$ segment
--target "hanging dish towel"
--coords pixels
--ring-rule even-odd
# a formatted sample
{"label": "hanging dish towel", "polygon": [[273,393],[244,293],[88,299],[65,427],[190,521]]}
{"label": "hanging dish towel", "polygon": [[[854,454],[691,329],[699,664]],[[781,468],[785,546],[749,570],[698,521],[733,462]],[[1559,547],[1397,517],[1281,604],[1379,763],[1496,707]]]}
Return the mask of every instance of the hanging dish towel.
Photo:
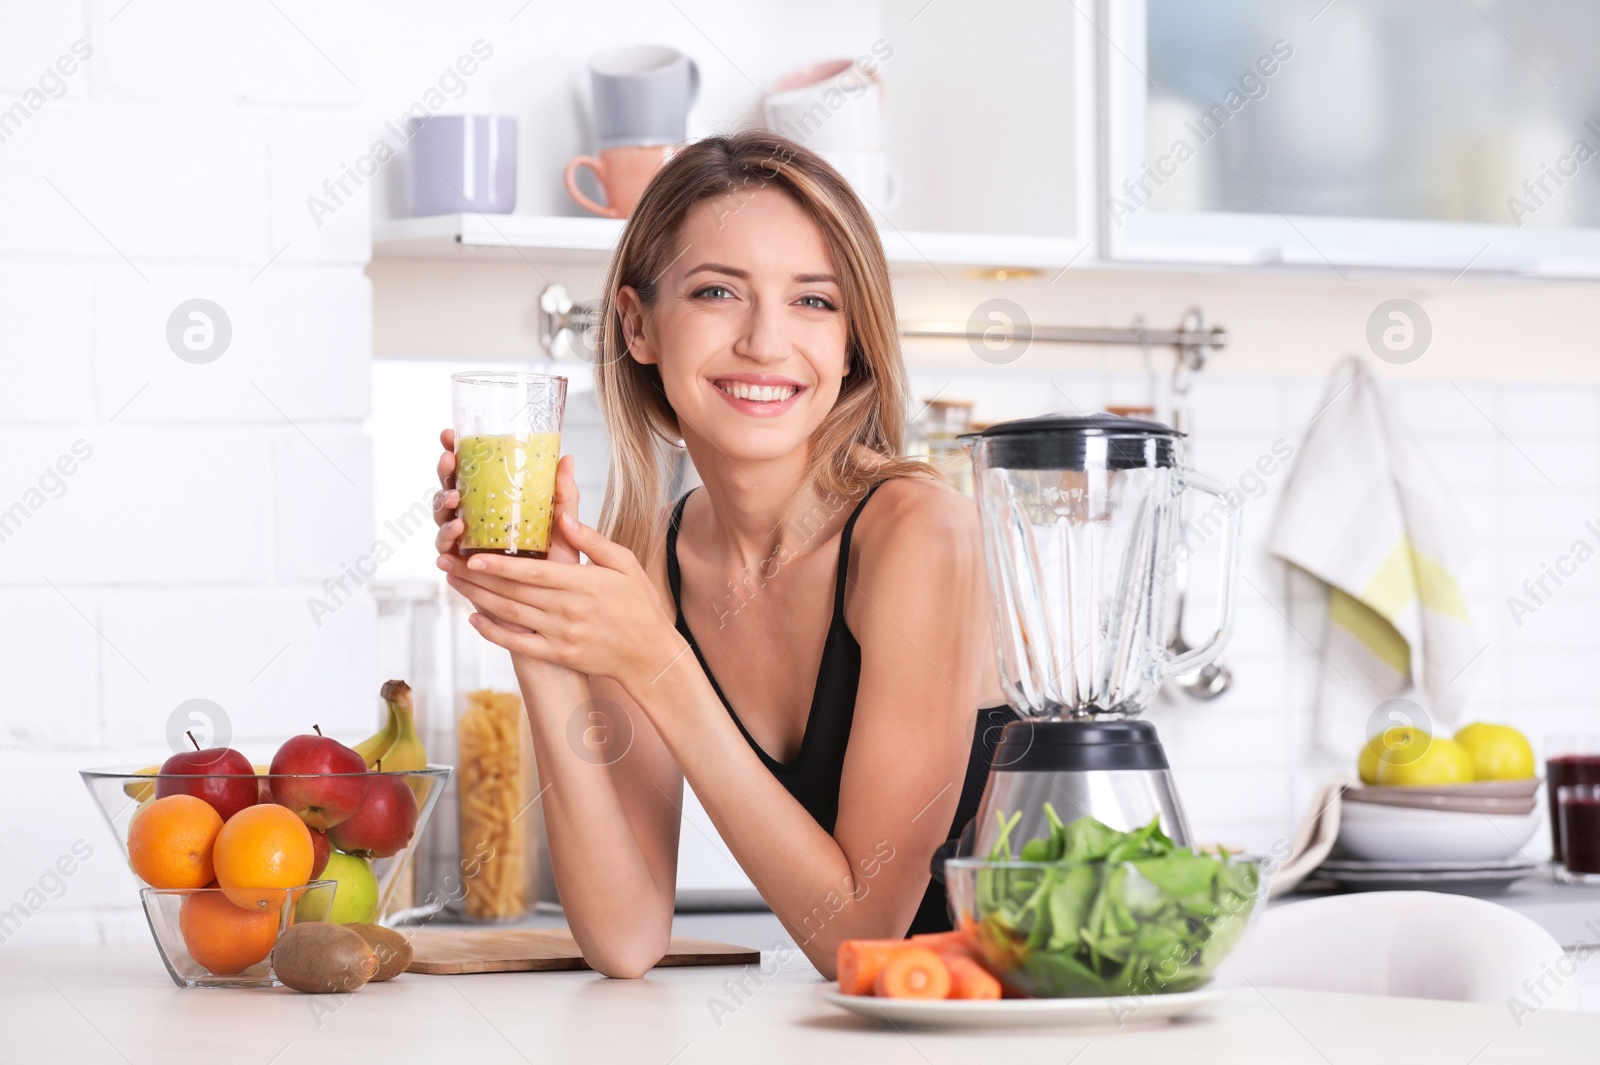
{"label": "hanging dish towel", "polygon": [[[1420,704],[1438,733],[1457,720],[1468,690],[1460,674],[1480,651],[1457,577],[1472,552],[1467,529],[1411,439],[1401,431],[1367,366],[1352,356],[1337,366],[1291,472],[1267,549],[1329,586],[1329,615],[1320,649],[1323,658],[1316,707],[1315,737],[1318,747],[1337,756],[1353,755],[1368,738],[1368,720],[1386,701],[1404,695]],[[1384,714],[1383,725],[1407,722]]]}

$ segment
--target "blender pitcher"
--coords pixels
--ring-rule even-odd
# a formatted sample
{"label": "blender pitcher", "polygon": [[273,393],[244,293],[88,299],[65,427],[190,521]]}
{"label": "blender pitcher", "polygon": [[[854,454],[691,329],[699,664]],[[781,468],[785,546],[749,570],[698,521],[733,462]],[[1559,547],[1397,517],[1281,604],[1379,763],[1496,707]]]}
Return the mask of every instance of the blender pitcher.
{"label": "blender pitcher", "polygon": [[[986,857],[1005,817],[1022,814],[1007,836],[1015,845],[1049,831],[1042,805],[1048,800],[1064,822],[1090,815],[1123,832],[1160,817],[1166,835],[1186,846],[1190,835],[1154,726],[1137,718],[1166,678],[1201,666],[1219,656],[1231,630],[1232,588],[1240,515],[1226,484],[1179,466],[1181,433],[1159,423],[1100,414],[1084,417],[1053,416],[1002,423],[961,438],[971,457],[990,585],[991,618],[999,671],[1008,701],[1021,717],[1003,732],[975,825],[958,852]],[[1168,650],[1168,583],[1194,546],[1191,535],[1221,531],[1221,584],[1214,635],[1192,650],[1175,655]],[[1186,529],[1180,527],[1180,496],[1190,489],[1218,499]]]}

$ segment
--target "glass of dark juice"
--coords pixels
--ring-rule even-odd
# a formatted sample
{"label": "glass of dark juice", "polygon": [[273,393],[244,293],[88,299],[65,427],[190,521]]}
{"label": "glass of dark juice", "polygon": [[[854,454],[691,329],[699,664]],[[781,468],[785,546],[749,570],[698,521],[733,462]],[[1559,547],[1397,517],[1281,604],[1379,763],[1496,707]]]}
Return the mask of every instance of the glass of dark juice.
{"label": "glass of dark juice", "polygon": [[1600,734],[1550,736],[1546,740],[1546,788],[1554,860],[1558,863],[1564,862],[1560,823],[1559,791],[1563,786],[1600,785]]}
{"label": "glass of dark juice", "polygon": [[1567,879],[1580,882],[1600,882],[1600,785],[1578,784],[1557,787],[1559,834],[1562,847],[1564,873]]}

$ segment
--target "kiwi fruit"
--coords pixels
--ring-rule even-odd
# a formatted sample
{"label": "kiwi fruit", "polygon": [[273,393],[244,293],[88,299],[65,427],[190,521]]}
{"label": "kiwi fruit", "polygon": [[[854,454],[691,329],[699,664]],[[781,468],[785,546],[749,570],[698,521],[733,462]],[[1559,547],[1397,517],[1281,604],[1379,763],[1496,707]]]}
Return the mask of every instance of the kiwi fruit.
{"label": "kiwi fruit", "polygon": [[406,971],[413,958],[413,949],[407,938],[395,930],[371,923],[351,923],[343,926],[357,933],[377,955],[379,962],[377,973],[372,977],[370,983],[388,980]]}
{"label": "kiwi fruit", "polygon": [[354,991],[369,981],[379,969],[379,958],[362,936],[347,927],[323,922],[307,922],[291,926],[281,934],[272,953],[272,967],[278,981],[295,990],[310,993],[341,993]]}

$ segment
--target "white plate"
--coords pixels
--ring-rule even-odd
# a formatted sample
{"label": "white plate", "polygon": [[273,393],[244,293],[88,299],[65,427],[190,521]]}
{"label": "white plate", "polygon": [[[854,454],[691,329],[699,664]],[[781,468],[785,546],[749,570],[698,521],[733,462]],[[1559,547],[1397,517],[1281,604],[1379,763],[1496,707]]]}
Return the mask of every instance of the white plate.
{"label": "white plate", "polygon": [[1511,858],[1535,834],[1541,819],[1537,811],[1524,815],[1492,815],[1410,809],[1362,803],[1342,804],[1338,844],[1342,851],[1355,858],[1392,862],[1493,861]]}
{"label": "white plate", "polygon": [[896,1026],[1016,1028],[1031,1027],[1126,1028],[1158,1024],[1218,1001],[1226,993],[1220,989],[1204,989],[1188,992],[1137,997],[970,1000],[914,1000],[845,995],[824,987],[820,996],[834,1005],[861,1016],[886,1021]]}
{"label": "white plate", "polygon": [[1511,884],[1538,873],[1537,868],[1529,863],[1510,868],[1465,870],[1449,872],[1355,871],[1323,868],[1315,874],[1347,889],[1360,890],[1430,890],[1473,895],[1494,894],[1508,889]]}
{"label": "white plate", "polygon": [[1348,872],[1361,874],[1380,873],[1405,873],[1410,874],[1453,873],[1483,871],[1495,872],[1512,871],[1535,871],[1534,864],[1519,856],[1499,861],[1463,862],[1394,862],[1331,858],[1325,860],[1318,869],[1333,872]]}

